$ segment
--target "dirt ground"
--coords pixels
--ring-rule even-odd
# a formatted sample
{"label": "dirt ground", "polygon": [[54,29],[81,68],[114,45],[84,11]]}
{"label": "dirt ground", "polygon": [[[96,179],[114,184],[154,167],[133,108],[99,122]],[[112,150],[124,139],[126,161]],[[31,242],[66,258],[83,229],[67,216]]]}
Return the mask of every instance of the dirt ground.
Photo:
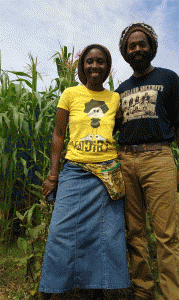
{"label": "dirt ground", "polygon": [[[75,291],[68,292],[59,297],[59,295],[53,295],[52,300],[62,300],[60,299],[67,300],[92,300],[92,292],[90,291],[88,291],[81,293],[77,290],[73,290]],[[17,300],[22,300],[29,299],[29,297],[30,296],[25,297],[25,295],[24,294],[23,299],[19,294],[19,298],[15,298],[18,297],[18,293],[17,286],[10,285],[12,286],[0,286],[0,300],[8,300],[6,299],[12,300],[19,299]],[[127,300],[128,298],[125,290],[119,290],[112,293],[111,291],[106,291],[104,292],[105,300]],[[16,291],[16,296],[13,297],[13,299],[10,295],[12,291],[12,290]],[[33,295],[30,299],[37,299],[37,297],[33,297]]]}

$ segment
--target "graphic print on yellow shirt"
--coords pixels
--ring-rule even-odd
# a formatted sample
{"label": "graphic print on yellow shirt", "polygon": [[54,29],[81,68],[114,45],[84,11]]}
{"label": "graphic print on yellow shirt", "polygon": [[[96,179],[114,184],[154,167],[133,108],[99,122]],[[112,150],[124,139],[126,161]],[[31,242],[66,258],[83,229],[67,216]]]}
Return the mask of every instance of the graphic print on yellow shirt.
{"label": "graphic print on yellow shirt", "polygon": [[101,162],[116,158],[117,155],[112,134],[116,113],[119,107],[119,94],[106,90],[99,92],[92,91],[81,85],[66,89],[63,93],[59,100],[58,107],[69,111],[69,121],[70,139],[67,150],[66,158],[73,161],[84,162]]}
{"label": "graphic print on yellow shirt", "polygon": [[96,141],[106,141],[107,143],[107,138],[103,137],[99,134],[98,133],[98,127],[100,127],[100,122],[102,117],[103,118],[105,114],[109,109],[105,103],[104,101],[99,101],[92,99],[88,102],[85,104],[85,108],[84,112],[87,113],[89,118],[91,118],[91,120],[92,134],[91,134],[86,137],[81,138],[80,140],[93,140],[93,136]]}

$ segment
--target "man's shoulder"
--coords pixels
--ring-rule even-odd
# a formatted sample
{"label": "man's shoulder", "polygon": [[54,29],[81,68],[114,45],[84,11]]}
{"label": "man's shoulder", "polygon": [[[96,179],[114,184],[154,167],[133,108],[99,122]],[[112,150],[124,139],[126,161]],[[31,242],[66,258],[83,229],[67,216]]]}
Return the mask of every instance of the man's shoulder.
{"label": "man's shoulder", "polygon": [[157,74],[172,76],[176,77],[177,76],[178,78],[178,75],[172,70],[165,68],[157,67],[154,69],[156,74],[159,75]]}
{"label": "man's shoulder", "polygon": [[167,87],[171,89],[174,87],[179,86],[179,78],[178,74],[177,74],[172,70],[164,68],[157,67],[156,69],[155,67],[155,72],[152,78],[153,81],[159,82]]}
{"label": "man's shoulder", "polygon": [[129,88],[130,88],[131,84],[132,76],[131,77],[121,83],[120,84],[116,90],[114,91],[120,94],[122,92],[124,91],[122,90],[125,90]]}

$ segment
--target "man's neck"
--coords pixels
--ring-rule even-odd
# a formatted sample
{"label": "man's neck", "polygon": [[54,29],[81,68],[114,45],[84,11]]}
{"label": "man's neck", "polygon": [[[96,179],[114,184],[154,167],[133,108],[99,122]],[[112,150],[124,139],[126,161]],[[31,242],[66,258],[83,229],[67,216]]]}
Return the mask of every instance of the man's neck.
{"label": "man's neck", "polygon": [[143,71],[140,72],[134,71],[133,76],[136,77],[140,77],[147,74],[151,72],[154,68],[152,65],[149,65],[149,67]]}

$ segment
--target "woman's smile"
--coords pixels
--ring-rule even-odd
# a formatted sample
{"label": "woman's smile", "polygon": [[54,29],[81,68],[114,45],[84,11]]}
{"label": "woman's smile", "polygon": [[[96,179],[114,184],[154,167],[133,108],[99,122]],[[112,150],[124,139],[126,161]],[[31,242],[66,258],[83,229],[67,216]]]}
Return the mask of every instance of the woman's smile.
{"label": "woman's smile", "polygon": [[106,58],[105,54],[99,49],[95,48],[93,50],[92,48],[86,56],[84,62],[84,73],[87,79],[87,83],[94,79],[97,80],[99,80],[99,82],[103,83],[103,79],[107,71],[107,65]]}

